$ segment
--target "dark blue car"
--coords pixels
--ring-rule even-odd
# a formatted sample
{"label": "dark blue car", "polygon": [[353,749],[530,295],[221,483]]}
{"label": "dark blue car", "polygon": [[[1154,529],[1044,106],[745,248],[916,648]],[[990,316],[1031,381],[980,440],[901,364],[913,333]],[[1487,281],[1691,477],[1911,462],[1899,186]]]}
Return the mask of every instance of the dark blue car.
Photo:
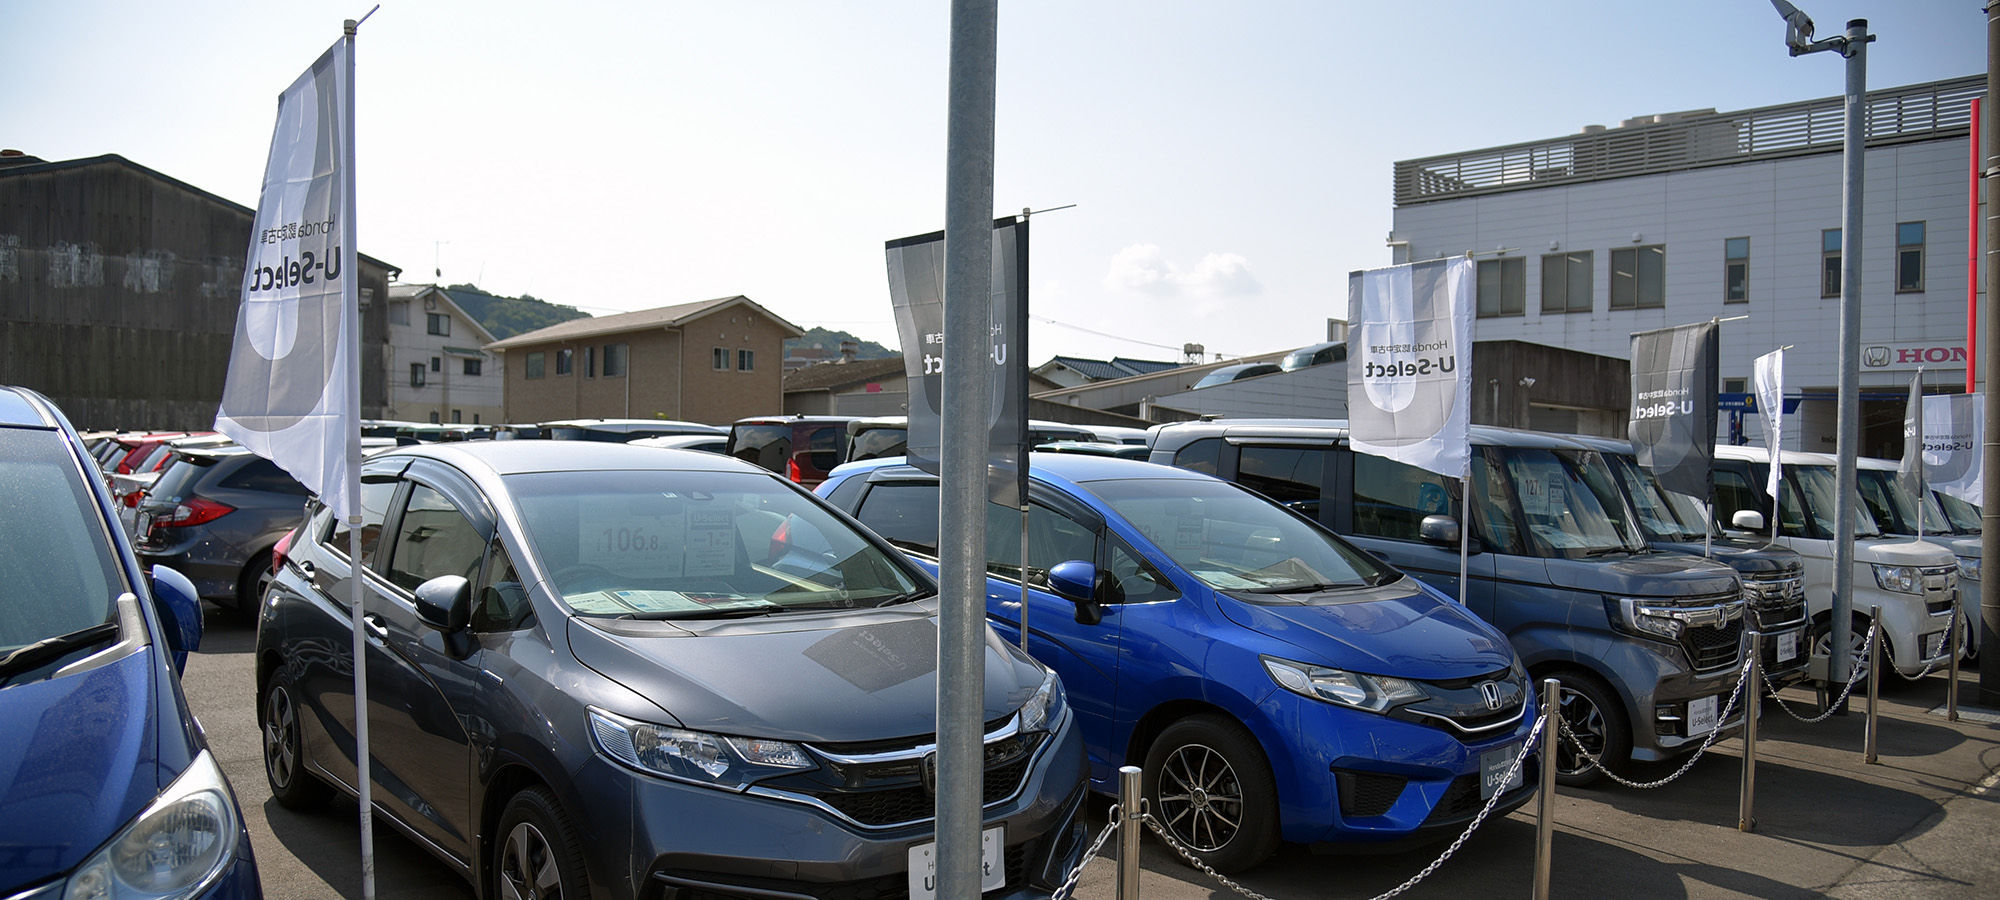
{"label": "dark blue car", "polygon": [[0,723],[0,863],[0,896],[13,900],[71,898],[255,898],[263,895],[238,804],[182,695],[178,672],[201,635],[200,604],[189,581],[165,566],[143,574],[118,524],[101,478],[67,420],[45,397],[21,388],[0,387]]}
{"label": "dark blue car", "polygon": [[[1029,653],[1060,673],[1082,728],[1093,789],[1113,793],[1119,766],[1140,764],[1151,813],[1204,863],[1224,872],[1255,866],[1282,842],[1407,844],[1456,835],[1497,792],[1496,816],[1529,800],[1532,779],[1506,777],[1533,726],[1533,691],[1507,639],[1455,601],[1360,551],[1320,526],[1242,487],[1199,473],[1125,459],[1033,453],[1027,555]],[[882,536],[936,567],[938,479],[893,459],[852,463],[835,470],[819,491]],[[1018,508],[988,505],[988,617],[1003,636],[1018,643],[1021,621],[1022,528]]]}

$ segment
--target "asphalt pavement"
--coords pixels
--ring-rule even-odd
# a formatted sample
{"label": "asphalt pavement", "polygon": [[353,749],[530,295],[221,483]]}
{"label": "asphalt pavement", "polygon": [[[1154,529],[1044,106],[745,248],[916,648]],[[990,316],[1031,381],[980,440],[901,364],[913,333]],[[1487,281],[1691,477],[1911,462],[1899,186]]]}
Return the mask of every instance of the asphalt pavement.
{"label": "asphalt pavement", "polygon": [[[1721,740],[1680,778],[1653,790],[1611,786],[1556,791],[1551,898],[1836,898],[1840,900],[1991,900],[2000,894],[2000,712],[1966,706],[1956,724],[1942,716],[1947,681],[1940,673],[1915,684],[1892,676],[1883,686],[1878,764],[1863,763],[1865,692],[1858,691],[1851,714],[1810,725],[1766,699],[1760,724],[1754,829],[1738,829],[1743,740]],[[255,720],[253,632],[211,606],[202,650],[189,658],[184,688],[245,811],[267,898],[362,897],[357,807],[346,799],[307,815],[284,809],[269,797]],[[1260,868],[1232,878],[1241,888],[1273,900],[1373,898],[1395,889],[1435,862],[1444,844],[1399,853],[1319,855],[1290,845]],[[1402,898],[1532,897],[1538,801],[1487,824]],[[375,827],[376,896],[382,900],[471,898],[472,892],[457,873],[379,820]],[[1240,894],[1184,864],[1150,834],[1142,847],[1140,895],[1148,900],[1209,900]],[[1109,900],[1116,896],[1115,837],[1082,873],[1075,895],[1083,900]],[[1803,716],[1816,715],[1812,691],[1794,687],[1779,698]],[[1627,773],[1635,782],[1666,778],[1680,767],[1681,760]],[[1091,799],[1092,837],[1104,827],[1111,798]],[[1961,703],[1977,697],[1977,672],[1961,673]]]}

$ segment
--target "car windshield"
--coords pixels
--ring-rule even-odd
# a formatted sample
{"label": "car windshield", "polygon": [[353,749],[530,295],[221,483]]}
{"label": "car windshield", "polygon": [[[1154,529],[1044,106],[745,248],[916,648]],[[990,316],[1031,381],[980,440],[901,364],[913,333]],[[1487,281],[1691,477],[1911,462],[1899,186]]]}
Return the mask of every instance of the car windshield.
{"label": "car windshield", "polygon": [[1951,526],[1933,504],[1920,504],[1897,480],[1898,472],[1878,469],[1858,469],[1857,474],[1857,489],[1864,503],[1886,533],[1897,535],[1916,535],[1919,531],[1919,515],[1923,534],[1938,534],[1950,531]]}
{"label": "car windshield", "polygon": [[114,621],[114,600],[129,590],[113,554],[113,547],[90,488],[79,475],[58,433],[44,430],[0,429],[0,611],[0,660],[27,646]]}
{"label": "car windshield", "polygon": [[1686,496],[1664,490],[1651,471],[1638,464],[1635,458],[1614,452],[1603,455],[1633,508],[1639,525],[1649,541],[1674,542],[1689,542],[1702,539],[1708,519],[1696,501]]}
{"label": "car windshield", "polygon": [[1982,512],[1980,507],[1957,497],[1940,491],[1933,491],[1932,496],[1939,506],[1941,511],[1953,525],[1956,532],[1963,534],[1981,534],[1983,530]]}
{"label": "car windshield", "polygon": [[1401,574],[1378,563],[1354,547],[1265,499],[1227,482],[1186,479],[1130,479],[1090,482],[1085,486],[1191,575],[1216,589],[1260,593],[1282,593],[1377,585],[1399,579]]}
{"label": "car windshield", "polygon": [[1603,457],[1595,452],[1524,448],[1485,447],[1482,452],[1487,464],[1474,466],[1474,473],[1486,504],[1512,507],[1489,511],[1489,528],[1493,522],[1515,522],[1542,556],[1587,557],[1616,552],[1640,552],[1648,549],[1641,533],[1629,523],[1623,509],[1623,498]]}
{"label": "car windshield", "polygon": [[871,607],[930,595],[932,586],[813,500],[765,473],[640,470],[553,472],[515,475],[505,478],[536,554],[550,575],[553,589],[580,615],[662,619],[689,619],[755,615],[789,610]]}
{"label": "car windshield", "polygon": [[[1834,468],[1814,465],[1795,465],[1783,467],[1783,472],[1798,484],[1818,535],[1830,538],[1837,533],[1835,525],[1836,507],[1839,494]],[[1879,537],[1883,532],[1866,503],[1855,505],[1855,537]],[[1757,483],[1763,483],[1765,475],[1759,471],[1754,477]],[[1794,499],[1791,494],[1784,499]],[[1787,520],[1794,517],[1788,513]]]}

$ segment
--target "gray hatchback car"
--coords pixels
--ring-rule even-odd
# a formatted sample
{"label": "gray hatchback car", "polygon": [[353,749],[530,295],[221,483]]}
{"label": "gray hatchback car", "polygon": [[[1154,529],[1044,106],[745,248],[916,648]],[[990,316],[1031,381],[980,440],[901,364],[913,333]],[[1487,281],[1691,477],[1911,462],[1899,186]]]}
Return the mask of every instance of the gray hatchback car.
{"label": "gray hatchback car", "polygon": [[[587,442],[499,441],[411,446],[375,455],[363,465],[361,544],[375,811],[466,877],[482,897],[776,897],[931,897],[939,600],[931,577],[890,546],[777,474],[715,454]],[[322,509],[284,549],[258,625],[257,685],[268,781],[279,804],[304,808],[357,784],[347,524]],[[1083,849],[1084,756],[1057,676],[989,631],[983,655],[985,897],[1048,896],[1079,862]]]}

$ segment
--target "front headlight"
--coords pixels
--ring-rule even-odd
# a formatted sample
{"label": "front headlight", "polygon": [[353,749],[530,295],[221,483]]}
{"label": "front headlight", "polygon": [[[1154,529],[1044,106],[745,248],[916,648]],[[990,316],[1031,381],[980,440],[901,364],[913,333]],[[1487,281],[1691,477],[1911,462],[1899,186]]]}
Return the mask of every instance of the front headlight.
{"label": "front headlight", "polygon": [[1428,696],[1416,682],[1394,677],[1359,673],[1270,657],[1261,657],[1267,672],[1281,687],[1307,697],[1378,713],[1403,704],[1423,699]]}
{"label": "front headlight", "polygon": [[1879,586],[1885,590],[1910,594],[1919,594],[1923,592],[1922,576],[1916,567],[1901,566],[1873,565],[1873,570]]}
{"label": "front headlight", "polygon": [[588,709],[592,733],[599,749],[611,757],[648,773],[709,786],[735,790],[771,775],[816,768],[812,758],[797,744],[777,740],[725,736],[627,719],[595,708]]}
{"label": "front headlight", "polygon": [[235,804],[223,776],[209,752],[204,749],[184,772],[120,833],[83,863],[68,880],[63,900],[163,900],[188,897],[209,886],[234,859],[238,828]]}
{"label": "front headlight", "polygon": [[1960,578],[1964,580],[1980,580],[1981,558],[1977,557],[1958,556],[1957,559]]}
{"label": "front headlight", "polygon": [[1020,708],[1020,728],[1023,733],[1049,730],[1059,719],[1066,700],[1059,678],[1053,671],[1047,673],[1042,683]]}
{"label": "front headlight", "polygon": [[1617,597],[1618,617],[1627,631],[1672,642],[1679,640],[1687,625],[1674,607],[1661,605],[1644,599]]}

